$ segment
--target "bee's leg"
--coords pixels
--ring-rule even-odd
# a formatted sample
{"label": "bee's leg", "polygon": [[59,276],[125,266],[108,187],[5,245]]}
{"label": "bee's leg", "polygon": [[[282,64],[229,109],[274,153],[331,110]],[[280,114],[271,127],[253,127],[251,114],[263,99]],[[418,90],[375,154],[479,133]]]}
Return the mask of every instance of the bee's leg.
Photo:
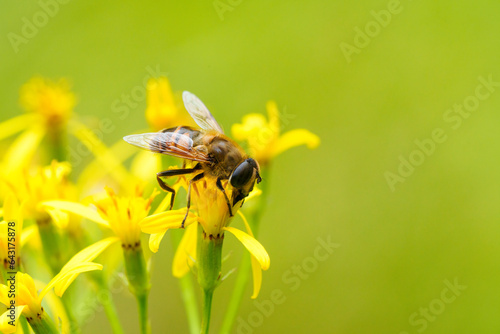
{"label": "bee's leg", "polygon": [[169,177],[176,176],[193,173],[201,168],[201,164],[197,164],[194,168],[186,169],[167,170],[157,173],[157,179],[158,183],[163,190],[172,194],[170,204],[170,210],[172,210],[176,193],[174,189],[167,185],[161,178],[162,177]]}
{"label": "bee's leg", "polygon": [[191,198],[191,187],[192,183],[197,181],[204,177],[204,173],[202,172],[189,181],[187,199],[187,208],[186,213],[183,220],[181,224],[181,228],[184,228],[184,225],[186,220],[189,213]]}
{"label": "bee's leg", "polygon": [[233,216],[231,205],[224,188],[223,187],[221,182],[221,178],[217,178],[216,185],[217,186],[219,190],[221,190],[224,195],[226,202],[228,206],[230,217],[234,217]]}

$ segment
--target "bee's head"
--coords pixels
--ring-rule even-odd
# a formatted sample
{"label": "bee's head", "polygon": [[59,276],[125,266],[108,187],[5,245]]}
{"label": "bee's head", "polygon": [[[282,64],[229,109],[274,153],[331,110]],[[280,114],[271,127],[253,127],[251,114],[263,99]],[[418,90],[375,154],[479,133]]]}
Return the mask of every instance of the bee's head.
{"label": "bee's head", "polygon": [[248,158],[237,166],[232,173],[229,179],[230,184],[235,188],[241,191],[241,192],[245,197],[252,191],[255,181],[259,184],[262,180],[260,174],[260,168],[257,162],[253,158]]}

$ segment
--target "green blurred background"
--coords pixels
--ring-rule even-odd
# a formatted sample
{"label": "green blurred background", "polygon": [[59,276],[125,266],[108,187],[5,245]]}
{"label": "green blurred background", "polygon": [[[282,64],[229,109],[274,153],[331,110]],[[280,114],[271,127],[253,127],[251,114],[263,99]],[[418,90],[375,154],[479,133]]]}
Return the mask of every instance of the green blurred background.
{"label": "green blurred background", "polygon": [[[31,20],[41,7],[37,1],[1,1],[0,22],[1,121],[19,113],[18,90],[33,75],[70,78],[79,101],[75,112],[90,119],[109,117],[117,128],[103,139],[108,145],[147,125],[144,118],[145,100],[139,100],[123,120],[113,111],[112,104],[144,81],[150,67],[169,77],[174,90],[190,90],[202,98],[226,130],[249,112],[265,112],[265,101],[273,99],[293,117],[283,129],[306,128],[320,136],[323,142],[315,152],[302,147],[284,153],[273,162],[270,183],[270,204],[263,220],[259,238],[272,257],[271,269],[265,273],[259,303],[268,302],[273,291],[282,290],[286,300],[260,319],[249,289],[240,312],[241,320],[256,325],[239,333],[496,333],[500,332],[499,244],[500,190],[499,155],[500,89],[483,101],[455,131],[443,118],[446,110],[474,94],[480,76],[500,81],[500,3],[492,1],[401,1],[398,14],[393,14],[389,24],[372,33],[369,44],[347,60],[340,48],[341,43],[354,44],[356,26],[363,30],[374,18],[372,12],[386,9],[392,1],[234,1],[220,19],[212,0],[176,2],[71,1],[60,5],[56,14],[15,52],[7,36],[11,32],[21,34],[23,16]],[[183,333],[188,330],[176,280],[169,274],[172,254],[168,241],[154,258],[153,285],[150,303],[153,333]],[[414,141],[429,138],[435,128],[442,128],[448,138],[392,192],[383,173],[397,173],[400,154],[407,158],[417,147]],[[310,265],[320,237],[341,245],[300,280],[297,290],[286,279],[294,266]],[[122,320],[131,334],[137,328],[134,299],[125,291],[115,295]],[[213,333],[219,327],[234,280],[233,276],[217,290],[213,312]],[[467,286],[451,303],[440,302],[447,281],[454,282]],[[109,332],[104,312],[98,311],[84,333]],[[226,251],[234,247],[233,262],[223,268],[229,270],[243,252],[235,241],[227,241]],[[421,309],[432,307],[426,319]]]}

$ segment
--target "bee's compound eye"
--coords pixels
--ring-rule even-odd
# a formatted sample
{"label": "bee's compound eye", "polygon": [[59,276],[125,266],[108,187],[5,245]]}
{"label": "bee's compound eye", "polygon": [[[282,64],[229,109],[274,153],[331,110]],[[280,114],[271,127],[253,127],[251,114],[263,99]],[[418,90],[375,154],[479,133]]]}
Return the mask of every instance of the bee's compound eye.
{"label": "bee's compound eye", "polygon": [[254,168],[247,160],[238,165],[237,167],[233,172],[231,176],[229,181],[232,186],[236,188],[240,188],[244,186],[252,179],[254,172]]}

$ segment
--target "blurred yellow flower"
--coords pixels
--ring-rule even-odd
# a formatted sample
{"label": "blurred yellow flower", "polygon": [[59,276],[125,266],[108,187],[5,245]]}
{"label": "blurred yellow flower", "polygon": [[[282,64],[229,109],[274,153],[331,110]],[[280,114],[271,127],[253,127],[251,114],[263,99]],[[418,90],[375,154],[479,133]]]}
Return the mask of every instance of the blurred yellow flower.
{"label": "blurred yellow flower", "polygon": [[[223,193],[215,186],[215,180],[204,178],[192,184],[192,207],[196,213],[189,211],[184,224],[186,230],[174,257],[174,261],[172,267],[174,276],[181,277],[187,273],[196,259],[196,248],[197,240],[196,225],[201,225],[203,232],[203,238],[208,240],[224,238],[224,232],[231,232],[249,251],[257,266],[252,266],[255,280],[253,298],[257,296],[260,288],[261,276],[261,270],[268,270],[270,263],[270,258],[263,246],[254,238],[247,223],[248,234],[233,227],[229,227],[231,220],[227,203]],[[181,209],[162,212],[146,217],[140,224],[143,232],[151,234],[165,233],[169,229],[181,227],[187,208]],[[232,190],[227,181],[221,183],[226,190],[228,198],[232,198]],[[232,206],[232,214],[237,213],[241,205],[241,201]]]}
{"label": "blurred yellow flower", "polygon": [[15,197],[12,193],[9,193],[4,200],[3,211],[4,220],[0,224],[0,263],[4,272],[18,270],[20,263],[20,249],[33,234],[35,230],[33,225],[26,229],[23,229],[22,205],[20,205]]}
{"label": "blurred yellow flower", "polygon": [[269,101],[266,105],[268,116],[268,121],[263,114],[252,113],[244,116],[241,124],[233,124],[232,129],[233,137],[237,140],[247,142],[250,150],[250,155],[258,161],[261,165],[265,166],[274,158],[281,153],[295,146],[306,145],[311,149],[315,148],[320,144],[320,140],[318,136],[305,129],[295,129],[287,132],[281,135],[281,125],[280,114],[275,101]]}
{"label": "blurred yellow flower", "polygon": [[76,190],[73,184],[69,181],[68,176],[71,170],[70,164],[66,162],[58,162],[54,160],[49,166],[42,167],[38,167],[34,173],[31,173],[26,170],[17,171],[4,176],[4,181],[16,197],[24,200],[23,211],[23,216],[29,219],[33,219],[39,224],[45,224],[51,221],[60,228],[68,228],[72,229],[77,226],[72,225],[68,226],[70,221],[76,223],[61,211],[41,206],[42,202],[50,200],[76,200]]}
{"label": "blurred yellow flower", "polygon": [[0,140],[6,138],[24,130],[13,142],[4,154],[1,167],[4,172],[8,173],[27,166],[30,160],[35,153],[43,138],[47,135],[50,139],[54,143],[59,141],[66,122],[71,117],[76,101],[75,95],[70,90],[70,85],[66,79],[61,79],[55,82],[39,77],[34,77],[21,87],[20,94],[20,103],[27,113],[10,119],[0,123]]}
{"label": "blurred yellow flower", "polygon": [[[10,277],[16,283],[15,294],[15,306],[25,306],[22,310],[22,314],[25,316],[29,323],[33,326],[40,322],[52,322],[47,316],[42,306],[42,300],[49,291],[57,285],[64,286],[55,293],[60,297],[63,295],[69,285],[67,282],[69,280],[73,281],[78,274],[94,270],[102,270],[102,265],[86,261],[74,261],[69,265],[65,266],[39,293],[35,285],[33,278],[29,275],[18,271],[15,277]],[[12,297],[10,282],[9,285],[0,284],[0,302],[6,306],[10,306]],[[2,316],[1,321],[9,321],[9,318]],[[0,326],[7,326],[3,322]]]}
{"label": "blurred yellow flower", "polygon": [[74,94],[70,89],[70,85],[67,79],[61,78],[56,82],[40,77],[34,77],[22,86],[20,93],[20,103],[25,110],[29,113],[33,113],[41,116],[41,120],[45,123],[47,127],[55,127],[65,123],[71,116],[76,102],[76,98]]}
{"label": "blurred yellow flower", "polygon": [[180,125],[192,125],[194,124],[184,107],[180,98],[173,94],[169,81],[166,77],[160,77],[158,78],[150,78],[147,84],[147,106],[145,114],[147,120],[150,126],[154,131],[158,131],[167,128]]}

